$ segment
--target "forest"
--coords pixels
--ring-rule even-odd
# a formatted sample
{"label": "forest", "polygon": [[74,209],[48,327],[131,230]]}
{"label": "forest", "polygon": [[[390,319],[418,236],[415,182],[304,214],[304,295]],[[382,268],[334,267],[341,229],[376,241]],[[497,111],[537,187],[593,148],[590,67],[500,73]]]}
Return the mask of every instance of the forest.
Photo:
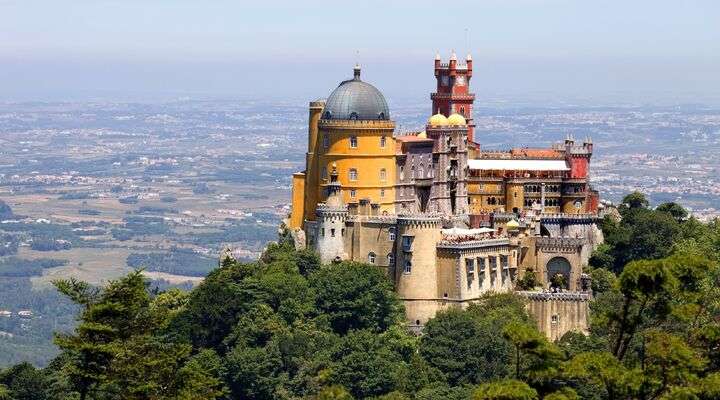
{"label": "forest", "polygon": [[717,221],[705,224],[691,217],[678,204],[666,203],[652,209],[641,193],[627,195],[618,209],[621,219],[607,217],[602,224],[606,241],[592,256],[588,270],[594,280],[589,333],[569,333],[556,342],[549,342],[526,313],[523,299],[511,293],[487,294],[471,307],[440,312],[417,336],[405,329],[402,305],[385,273],[371,265],[349,262],[322,265],[313,251],[296,251],[285,234],[267,248],[258,261],[246,263],[227,258],[190,292],[152,287],[138,270],[99,289],[74,279],[55,281],[57,289],[78,308],[76,328],[54,335],[60,354],[44,369],[23,362],[0,371],[0,399],[364,399],[409,400],[450,399],[502,400],[625,399],[720,399],[720,225]]}

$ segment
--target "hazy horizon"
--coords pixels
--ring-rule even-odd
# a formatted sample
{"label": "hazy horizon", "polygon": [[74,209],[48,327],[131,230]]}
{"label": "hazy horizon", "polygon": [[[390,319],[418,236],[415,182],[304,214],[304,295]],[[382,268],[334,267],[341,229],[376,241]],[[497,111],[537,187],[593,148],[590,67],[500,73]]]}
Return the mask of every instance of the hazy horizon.
{"label": "hazy horizon", "polygon": [[472,85],[479,99],[500,98],[571,101],[624,102],[656,104],[691,103],[720,104],[720,23],[720,4],[710,1],[675,2],[665,1],[611,1],[595,4],[565,0],[461,1],[443,7],[434,2],[340,2],[316,1],[305,3],[284,1],[244,4],[222,1],[212,3],[184,1],[78,1],[64,5],[59,2],[0,0],[0,101],[121,99],[146,100],[188,97],[282,99],[300,101],[327,96],[338,82],[348,77],[356,60],[363,65],[363,78],[379,87],[391,101],[426,101],[434,83],[432,61],[437,50],[446,60],[454,48],[461,59],[470,51],[476,67]]}

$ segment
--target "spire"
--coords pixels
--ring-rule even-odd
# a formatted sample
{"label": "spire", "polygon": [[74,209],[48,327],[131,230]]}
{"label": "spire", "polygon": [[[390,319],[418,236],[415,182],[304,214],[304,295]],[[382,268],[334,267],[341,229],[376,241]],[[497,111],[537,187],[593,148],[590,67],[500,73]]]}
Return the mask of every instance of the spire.
{"label": "spire", "polygon": [[359,63],[356,63],[355,67],[353,68],[354,74],[354,80],[360,80],[361,70]]}
{"label": "spire", "polygon": [[472,61],[472,57],[470,53],[468,53],[466,59],[468,61]]}
{"label": "spire", "polygon": [[457,60],[457,56],[453,48],[452,53],[450,59],[451,60]]}
{"label": "spire", "polygon": [[439,52],[436,52],[435,59],[435,60],[439,60],[437,61],[441,60],[441,57]]}

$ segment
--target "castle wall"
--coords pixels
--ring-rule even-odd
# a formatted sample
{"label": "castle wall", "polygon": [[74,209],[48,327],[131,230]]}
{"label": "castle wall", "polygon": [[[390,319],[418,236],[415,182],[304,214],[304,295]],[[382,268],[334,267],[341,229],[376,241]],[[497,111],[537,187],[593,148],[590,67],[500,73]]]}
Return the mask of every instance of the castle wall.
{"label": "castle wall", "polygon": [[[351,260],[359,262],[371,263],[389,270],[394,264],[394,253],[395,241],[391,239],[393,230],[396,233],[395,222],[395,218],[389,217],[374,217],[366,218],[357,216],[350,219],[347,225],[348,238],[345,242],[348,255]],[[374,260],[369,256],[374,253]]]}
{"label": "castle wall", "polygon": [[528,292],[518,292],[518,294],[524,297],[528,300],[527,309],[529,313],[535,320],[540,331],[544,333],[549,340],[554,341],[558,340],[566,333],[572,331],[587,333],[589,327],[588,323],[589,317],[589,303],[591,298],[589,293],[550,293]]}

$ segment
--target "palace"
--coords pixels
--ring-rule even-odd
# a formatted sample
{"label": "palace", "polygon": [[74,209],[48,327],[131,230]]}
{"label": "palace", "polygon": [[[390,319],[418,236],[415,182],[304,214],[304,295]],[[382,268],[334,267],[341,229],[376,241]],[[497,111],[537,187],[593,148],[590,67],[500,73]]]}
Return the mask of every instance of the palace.
{"label": "palace", "polygon": [[[545,333],[554,340],[569,330],[586,330],[588,301],[591,296],[589,279],[582,271],[593,249],[602,242],[602,232],[597,228],[599,197],[589,184],[589,167],[594,145],[589,138],[579,143],[571,137],[549,148],[514,148],[508,151],[482,150],[482,138],[476,136],[472,114],[475,95],[470,90],[473,60],[470,56],[461,64],[454,53],[446,64],[437,56],[433,65],[438,88],[431,94],[432,112],[423,131],[398,135],[383,93],[362,79],[359,65],[354,68],[352,79],[342,81],[326,100],[316,100],[309,104],[309,132],[305,171],[293,174],[292,210],[287,222],[297,246],[317,250],[323,262],[350,260],[367,262],[386,269],[405,305],[408,326],[420,328],[441,309],[466,306],[490,291],[516,291],[527,298],[529,310]],[[530,273],[536,275],[537,288],[519,291],[517,280]]]}

